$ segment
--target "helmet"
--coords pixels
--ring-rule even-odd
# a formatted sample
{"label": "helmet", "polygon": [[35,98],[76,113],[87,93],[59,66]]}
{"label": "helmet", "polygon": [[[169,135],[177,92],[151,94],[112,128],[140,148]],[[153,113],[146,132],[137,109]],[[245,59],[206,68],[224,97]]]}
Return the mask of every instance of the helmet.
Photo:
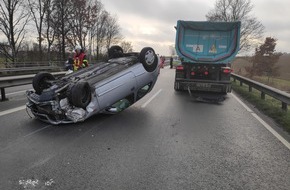
{"label": "helmet", "polygon": [[75,50],[81,50],[82,49],[80,45],[76,45],[75,48]]}

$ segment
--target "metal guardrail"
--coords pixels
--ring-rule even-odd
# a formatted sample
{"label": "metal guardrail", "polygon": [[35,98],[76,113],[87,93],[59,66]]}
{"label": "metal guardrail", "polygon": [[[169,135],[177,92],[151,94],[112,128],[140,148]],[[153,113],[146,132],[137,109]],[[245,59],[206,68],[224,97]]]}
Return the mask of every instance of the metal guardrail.
{"label": "metal guardrail", "polygon": [[40,66],[38,67],[22,67],[18,68],[20,67],[14,68],[0,68],[0,74],[4,74],[3,75],[6,73],[13,73],[25,71],[33,71],[48,70],[46,71],[53,70],[60,70],[63,68],[51,66]]}
{"label": "metal guardrail", "polygon": [[9,62],[0,63],[0,76],[11,76],[29,74],[34,74],[40,71],[57,72],[65,70],[66,65],[65,64],[63,61],[54,61],[52,62],[23,62],[7,63]]}
{"label": "metal guardrail", "polygon": [[[10,87],[18,86],[22,85],[31,84],[32,82],[32,80],[35,75],[36,74],[31,74],[29,75],[24,75],[14,76],[0,77],[0,81],[1,97],[1,101],[3,101],[7,100],[5,93],[5,88]],[[68,72],[64,72],[65,71],[61,72],[55,72],[50,74],[52,74],[57,77],[65,75]]]}
{"label": "metal guardrail", "polygon": [[64,65],[65,63],[65,61],[28,61],[26,62],[1,62],[0,66],[1,65],[5,68],[13,68],[30,67],[34,67],[51,66],[57,66],[59,67]]}
{"label": "metal guardrail", "polygon": [[[233,73],[231,75],[235,82],[236,80],[240,81],[240,86],[244,85],[242,84],[244,83],[248,85],[249,87],[249,92],[251,92],[253,87],[254,88],[261,92],[261,99],[265,99],[266,94],[280,101],[281,101],[283,110],[287,111],[287,106],[290,105],[290,94],[289,94],[285,92],[271,87],[255,81],[241,76]],[[33,83],[32,82],[32,80],[35,75],[36,74],[29,74],[31,75],[10,76],[4,77],[0,77],[1,100],[2,101],[7,100],[5,93],[5,88],[10,87],[24,85]],[[66,72],[62,71],[64,72],[59,72],[51,73],[55,76],[62,76],[66,74]]]}
{"label": "metal guardrail", "polygon": [[[0,68],[0,81],[1,97],[1,101],[3,101],[7,100],[5,93],[5,88],[29,84],[33,83],[32,82],[32,80],[36,73],[40,72],[41,71],[45,71],[49,72],[55,76],[57,77],[65,75],[67,73],[66,68],[67,65],[62,61],[56,61],[52,62],[25,62],[5,63],[1,63],[0,65],[5,65],[5,67],[4,68]],[[97,64],[103,61],[100,60],[90,64]]]}
{"label": "metal guardrail", "polygon": [[242,84],[244,83],[248,85],[249,87],[249,92],[253,91],[252,90],[252,88],[254,88],[261,92],[261,99],[265,99],[265,95],[268,95],[280,101],[281,101],[282,106],[282,110],[287,111],[287,106],[290,105],[290,94],[280,90],[263,84],[258,82],[241,76],[233,73],[231,75],[234,80],[234,83],[236,80],[240,81],[240,86],[244,85]]}

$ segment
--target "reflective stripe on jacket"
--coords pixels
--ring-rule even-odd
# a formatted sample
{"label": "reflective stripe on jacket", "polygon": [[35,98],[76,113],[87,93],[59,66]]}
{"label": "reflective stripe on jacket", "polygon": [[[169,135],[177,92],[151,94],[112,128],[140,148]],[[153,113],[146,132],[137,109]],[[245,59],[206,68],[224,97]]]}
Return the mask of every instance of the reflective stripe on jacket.
{"label": "reflective stripe on jacket", "polygon": [[88,60],[87,62],[85,53],[81,52],[83,53],[77,54],[75,54],[74,59],[74,71],[78,70],[80,68],[89,66],[88,65]]}

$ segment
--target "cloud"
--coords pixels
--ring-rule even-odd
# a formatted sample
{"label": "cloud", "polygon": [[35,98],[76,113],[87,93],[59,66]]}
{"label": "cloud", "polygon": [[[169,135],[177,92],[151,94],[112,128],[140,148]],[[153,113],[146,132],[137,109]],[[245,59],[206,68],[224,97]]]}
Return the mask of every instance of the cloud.
{"label": "cloud", "polygon": [[107,0],[103,2],[103,3],[119,13],[117,14],[121,17],[125,14],[129,14],[145,18],[151,20],[158,20],[162,22],[169,23],[176,22],[176,19],[195,20],[205,20],[205,15],[204,13],[208,12],[210,7],[204,2],[208,1],[198,0],[151,0],[142,1],[126,0],[119,1],[115,0]]}
{"label": "cloud", "polygon": [[[215,0],[148,0],[144,1],[128,0],[102,0],[106,10],[113,14],[117,15],[120,25],[122,29],[122,33],[126,40],[132,42],[134,50],[138,51],[146,46],[156,47],[156,50],[162,54],[169,54],[169,46],[175,44],[175,31],[174,27],[178,20],[185,20],[202,21],[206,20],[205,15],[214,8]],[[285,52],[290,52],[290,29],[289,24],[290,12],[287,10],[290,6],[290,1],[282,0],[278,0],[274,1],[270,0],[253,0],[254,10],[250,13],[254,16],[264,25],[266,30],[265,37],[270,36],[274,37],[278,39],[277,50]]]}
{"label": "cloud", "polygon": [[122,33],[127,41],[131,41],[135,50],[138,51],[143,47],[148,46],[157,47],[157,51],[163,54],[169,54],[169,46],[174,44],[175,38],[175,31],[174,27],[178,20],[205,20],[205,14],[211,7],[204,2],[208,1],[200,0],[195,1],[189,0],[153,0],[141,1],[123,0],[121,1],[107,0],[103,2],[106,10],[113,14],[116,14],[119,20],[120,25],[122,29]]}
{"label": "cloud", "polygon": [[262,23],[265,27],[265,33],[264,37],[273,37],[277,39],[278,40],[277,42],[276,51],[284,52],[288,52],[289,54],[290,48],[290,30],[289,23],[290,13],[289,11],[290,1],[280,0],[273,1],[267,0],[255,0],[253,2],[255,6],[253,10],[253,15],[257,17]]}

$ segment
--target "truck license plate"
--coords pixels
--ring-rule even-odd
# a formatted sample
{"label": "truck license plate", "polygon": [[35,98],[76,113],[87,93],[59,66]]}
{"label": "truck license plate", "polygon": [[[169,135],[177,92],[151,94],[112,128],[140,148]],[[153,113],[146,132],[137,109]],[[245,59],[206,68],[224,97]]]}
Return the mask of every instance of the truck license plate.
{"label": "truck license plate", "polygon": [[197,82],[196,87],[201,88],[210,88],[211,86],[211,84],[205,83],[198,83]]}

